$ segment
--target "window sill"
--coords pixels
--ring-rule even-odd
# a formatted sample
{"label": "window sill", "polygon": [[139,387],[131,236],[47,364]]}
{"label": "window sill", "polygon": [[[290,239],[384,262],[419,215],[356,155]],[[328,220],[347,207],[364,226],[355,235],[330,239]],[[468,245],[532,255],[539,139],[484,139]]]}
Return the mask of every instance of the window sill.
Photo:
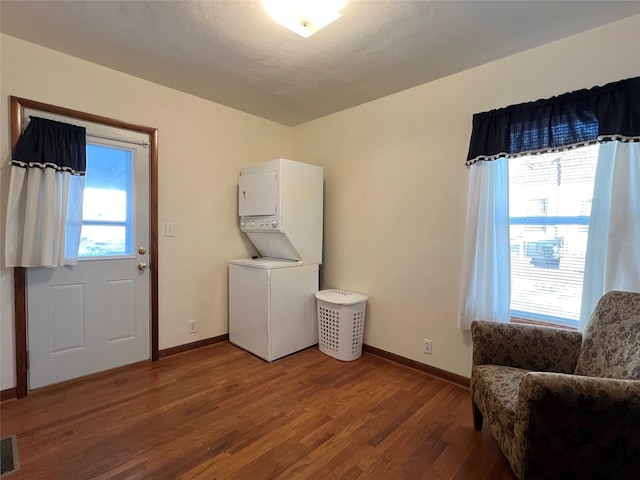
{"label": "window sill", "polygon": [[510,317],[510,323],[523,324],[539,326],[550,327],[556,328],[573,331],[577,331],[577,328],[563,325],[546,322],[534,320],[525,319],[516,317]]}

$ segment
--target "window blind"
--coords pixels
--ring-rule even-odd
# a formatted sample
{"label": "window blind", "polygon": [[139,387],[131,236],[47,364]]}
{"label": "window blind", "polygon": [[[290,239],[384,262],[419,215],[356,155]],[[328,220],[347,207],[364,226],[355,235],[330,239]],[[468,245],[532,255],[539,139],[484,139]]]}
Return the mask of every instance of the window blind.
{"label": "window blind", "polygon": [[579,319],[588,229],[598,148],[597,144],[571,150],[511,159],[509,163],[509,206],[510,228],[511,292],[511,316],[521,318],[547,321],[574,326]]}

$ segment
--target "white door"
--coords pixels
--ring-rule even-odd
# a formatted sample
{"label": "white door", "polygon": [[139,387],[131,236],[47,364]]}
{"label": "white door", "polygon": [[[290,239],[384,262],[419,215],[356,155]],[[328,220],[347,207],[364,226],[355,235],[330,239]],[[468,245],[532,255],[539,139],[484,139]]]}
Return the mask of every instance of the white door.
{"label": "white door", "polygon": [[239,198],[238,207],[240,216],[268,216],[277,214],[277,175],[275,171],[271,171],[262,173],[243,175],[239,176]]}
{"label": "white door", "polygon": [[[29,376],[29,387],[33,389],[150,358],[150,274],[146,266],[149,261],[149,149],[131,140],[120,141],[95,137],[91,131],[103,131],[94,125],[72,120],[66,121],[87,127],[87,169],[83,209],[83,223],[79,262],[75,266],[27,269]],[[111,138],[120,136],[112,127],[104,127]]]}

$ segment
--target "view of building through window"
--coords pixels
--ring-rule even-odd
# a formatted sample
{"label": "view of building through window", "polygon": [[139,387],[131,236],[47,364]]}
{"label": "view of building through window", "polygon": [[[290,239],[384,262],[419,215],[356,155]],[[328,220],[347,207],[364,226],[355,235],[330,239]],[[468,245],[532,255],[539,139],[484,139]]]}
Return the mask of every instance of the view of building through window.
{"label": "view of building through window", "polygon": [[575,326],[579,320],[588,228],[598,150],[598,144],[574,149],[564,152],[526,156],[509,160],[509,192],[511,268],[511,316]]}

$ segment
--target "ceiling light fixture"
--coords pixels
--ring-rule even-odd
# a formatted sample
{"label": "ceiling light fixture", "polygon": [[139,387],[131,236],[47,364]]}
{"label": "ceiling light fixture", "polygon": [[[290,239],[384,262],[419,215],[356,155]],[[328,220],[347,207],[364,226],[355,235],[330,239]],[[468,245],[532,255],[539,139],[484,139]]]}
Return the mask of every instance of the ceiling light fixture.
{"label": "ceiling light fixture", "polygon": [[301,36],[307,38],[334,21],[341,17],[341,11],[349,0],[262,0],[263,7],[267,13],[273,20],[291,30]]}

